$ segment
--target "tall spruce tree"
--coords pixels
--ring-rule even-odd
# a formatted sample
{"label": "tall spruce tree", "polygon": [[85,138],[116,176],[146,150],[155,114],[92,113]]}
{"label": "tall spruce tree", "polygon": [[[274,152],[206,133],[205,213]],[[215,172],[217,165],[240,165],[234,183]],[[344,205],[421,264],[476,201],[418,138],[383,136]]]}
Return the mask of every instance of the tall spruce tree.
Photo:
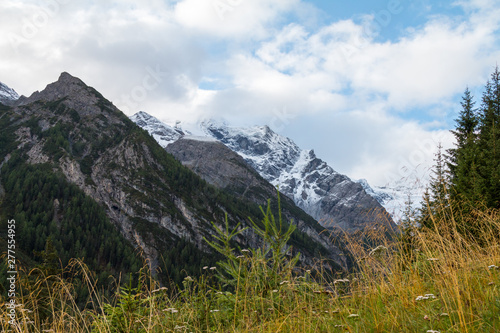
{"label": "tall spruce tree", "polygon": [[478,117],[476,113],[475,104],[473,97],[468,87],[464,93],[461,104],[462,108],[459,113],[459,117],[455,120],[456,124],[456,129],[451,131],[456,140],[455,147],[447,151],[447,165],[449,170],[452,189],[450,193],[453,199],[466,199],[473,202],[479,200],[479,190],[477,186],[478,175],[477,170],[478,156],[477,141]]}
{"label": "tall spruce tree", "polygon": [[478,143],[479,155],[478,171],[479,175],[478,184],[487,206],[493,208],[500,208],[500,74],[498,66],[497,66],[486,86],[483,96],[480,110]]}

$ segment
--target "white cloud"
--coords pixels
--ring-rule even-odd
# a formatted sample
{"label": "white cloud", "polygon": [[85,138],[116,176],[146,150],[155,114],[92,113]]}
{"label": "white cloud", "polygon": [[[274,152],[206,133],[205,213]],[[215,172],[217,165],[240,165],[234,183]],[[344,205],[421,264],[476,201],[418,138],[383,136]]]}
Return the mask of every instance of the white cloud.
{"label": "white cloud", "polygon": [[[418,108],[425,111],[439,123],[466,86],[482,85],[500,57],[498,38],[500,8],[498,0],[475,0],[458,2],[466,12],[462,18],[436,16],[423,25],[406,31],[401,38],[380,43],[370,28],[377,17],[363,16],[360,21],[343,20],[322,26],[303,17],[304,12],[316,14],[307,3],[299,0],[147,0],[140,3],[130,0],[79,1],[59,0],[35,1],[3,0],[0,5],[0,80],[24,94],[41,89],[64,71],[70,72],[96,88],[129,114],[143,109],[163,119],[179,120],[222,116],[238,125],[269,123],[307,148],[316,148],[318,155],[354,178],[365,178],[381,184],[385,173],[398,173],[401,156],[408,156],[416,147],[416,141],[422,142],[438,132],[429,124],[401,119],[403,112]],[[207,84],[206,90],[200,88],[200,83]],[[429,150],[425,158],[433,157]]]}
{"label": "white cloud", "polygon": [[[294,80],[304,81],[304,76],[316,81],[316,90],[321,86],[333,92],[341,92],[346,89],[352,89],[357,93],[375,94],[387,96],[388,107],[402,109],[437,103],[462,91],[466,84],[475,85],[482,83],[485,74],[489,69],[493,58],[500,55],[495,42],[498,25],[490,25],[488,20],[478,20],[475,15],[468,21],[457,23],[445,19],[431,21],[423,29],[417,30],[412,34],[397,41],[381,43],[374,41],[366,32],[366,28],[351,21],[340,21],[313,33],[307,33],[304,27],[293,24],[286,27],[272,40],[263,44],[256,52],[257,60],[270,67],[270,71],[283,72],[292,75]],[[487,18],[497,15],[499,11],[488,13]],[[256,79],[255,84],[260,85],[260,79]],[[303,88],[314,87],[313,83]]]}
{"label": "white cloud", "polygon": [[175,17],[182,26],[194,29],[201,34],[227,38],[243,38],[247,37],[256,38],[261,38],[267,36],[270,32],[268,29],[273,26],[275,21],[282,15],[293,10],[297,10],[300,6],[300,0],[182,0],[177,3],[175,7]]}

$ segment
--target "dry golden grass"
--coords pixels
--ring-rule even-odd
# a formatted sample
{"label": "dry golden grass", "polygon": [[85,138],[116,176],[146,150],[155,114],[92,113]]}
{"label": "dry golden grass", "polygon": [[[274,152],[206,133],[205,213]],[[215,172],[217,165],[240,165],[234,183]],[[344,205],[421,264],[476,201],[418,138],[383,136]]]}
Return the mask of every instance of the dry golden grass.
{"label": "dry golden grass", "polygon": [[[467,219],[461,217],[459,223],[452,217],[447,220],[434,221],[434,230],[413,229],[411,247],[400,242],[387,240],[379,230],[368,236],[377,241],[380,246],[368,249],[352,239],[348,244],[358,260],[358,270],[350,275],[329,283],[317,283],[306,270],[292,274],[291,270],[283,272],[282,281],[272,290],[255,289],[251,279],[241,279],[233,292],[223,291],[217,284],[213,270],[206,269],[199,279],[186,278],[183,290],[173,292],[161,288],[148,273],[142,275],[143,283],[137,288],[125,288],[112,300],[105,300],[95,288],[95,282],[82,263],[74,260],[68,269],[77,270],[84,276],[94,309],[80,311],[76,305],[72,283],[53,276],[49,277],[38,276],[35,283],[26,277],[18,280],[26,294],[18,296],[19,306],[16,311],[18,325],[8,325],[8,311],[3,303],[0,312],[2,332],[174,332],[461,332],[500,332],[500,217],[497,211],[476,212]],[[460,222],[478,226],[472,234],[461,233]],[[257,264],[249,253],[241,261],[241,269]],[[34,271],[25,274],[34,277]]]}

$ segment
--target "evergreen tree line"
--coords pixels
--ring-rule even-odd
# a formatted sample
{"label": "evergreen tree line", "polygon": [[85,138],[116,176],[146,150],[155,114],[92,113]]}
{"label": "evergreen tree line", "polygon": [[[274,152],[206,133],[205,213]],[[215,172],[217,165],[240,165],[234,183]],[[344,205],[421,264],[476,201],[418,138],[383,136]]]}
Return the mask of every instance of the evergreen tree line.
{"label": "evergreen tree line", "polygon": [[[55,273],[54,269],[66,266],[72,258],[82,258],[96,276],[101,286],[107,286],[109,277],[121,273],[137,272],[142,266],[142,261],[130,243],[126,240],[109,220],[103,208],[76,186],[69,183],[62,174],[55,173],[50,164],[30,165],[25,162],[26,158],[16,151],[7,163],[1,168],[0,180],[4,187],[5,195],[0,205],[2,234],[7,228],[3,226],[8,219],[14,219],[16,223],[16,249],[23,252],[29,258],[29,262],[21,262],[30,269],[34,263],[41,263],[40,267],[51,268],[47,273]],[[54,258],[47,267],[46,261],[48,252]]]}
{"label": "evergreen tree line", "polygon": [[[422,206],[418,219],[419,224],[425,227],[435,228],[434,222],[445,219],[459,222],[470,215],[474,210],[495,209],[500,209],[500,72],[497,66],[486,84],[480,103],[477,105],[473,95],[467,87],[462,98],[460,111],[456,120],[456,128],[452,132],[456,140],[454,147],[443,152],[440,144],[436,157],[429,188],[424,195]],[[465,232],[471,232],[475,226],[459,223],[459,227]]]}

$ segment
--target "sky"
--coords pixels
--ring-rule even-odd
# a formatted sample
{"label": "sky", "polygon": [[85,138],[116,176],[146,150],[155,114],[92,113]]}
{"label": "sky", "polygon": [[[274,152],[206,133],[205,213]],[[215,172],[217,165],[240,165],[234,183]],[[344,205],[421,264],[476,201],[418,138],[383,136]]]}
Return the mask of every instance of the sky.
{"label": "sky", "polygon": [[223,119],[233,126],[268,125],[277,132],[291,138],[303,149],[314,149],[318,157],[326,161],[336,170],[354,179],[366,179],[373,185],[386,185],[405,178],[414,171],[428,172],[439,142],[446,148],[453,146],[452,128],[460,108],[461,95],[468,86],[479,102],[484,85],[500,59],[500,0],[364,0],[360,1],[284,0],[98,0],[1,0],[0,5],[0,81],[27,96],[57,79],[61,72],[68,72],[94,87],[129,116],[143,110],[168,123],[190,123],[211,118]]}

